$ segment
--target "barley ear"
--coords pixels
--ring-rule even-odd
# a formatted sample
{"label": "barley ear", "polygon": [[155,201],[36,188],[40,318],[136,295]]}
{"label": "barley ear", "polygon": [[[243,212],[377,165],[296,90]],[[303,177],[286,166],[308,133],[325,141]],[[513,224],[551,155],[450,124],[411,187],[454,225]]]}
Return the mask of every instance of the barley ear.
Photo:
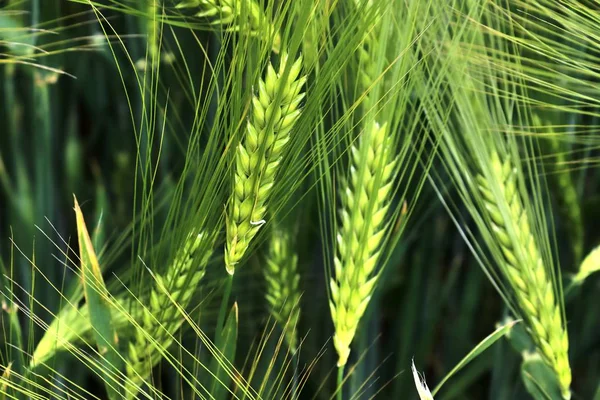
{"label": "barley ear", "polygon": [[568,335],[562,321],[561,309],[555,297],[554,287],[545,267],[544,262],[535,240],[527,213],[524,207],[518,187],[517,172],[509,160],[501,161],[497,152],[491,153],[492,177],[497,184],[493,186],[480,174],[477,179],[479,190],[482,195],[487,216],[504,257],[504,261],[501,270],[514,292],[518,304],[533,340],[545,361],[555,371],[564,399],[570,399],[571,372],[568,357]]}
{"label": "barley ear", "polygon": [[264,270],[266,285],[266,299],[269,305],[271,314],[284,330],[286,339],[291,350],[295,352],[297,345],[297,339],[296,328],[300,314],[299,304],[300,300],[300,276],[297,269],[298,257],[293,248],[292,236],[288,230],[278,229],[273,229],[270,242],[270,247]]}
{"label": "barley ear", "polygon": [[350,347],[360,320],[366,309],[377,280],[376,267],[378,263],[382,246],[390,225],[385,221],[388,213],[396,163],[393,142],[387,134],[387,126],[374,123],[363,132],[356,147],[352,146],[349,177],[340,189],[342,204],[340,211],[340,227],[337,235],[336,250],[334,261],[334,276],[330,281],[330,307],[335,330],[333,342],[338,355],[338,366],[345,366],[350,352]]}
{"label": "barley ear", "polygon": [[572,246],[573,256],[577,263],[580,262],[583,256],[584,244],[584,233],[583,218],[576,185],[570,170],[568,169],[569,161],[566,159],[563,146],[556,138],[551,138],[550,143],[555,158],[549,176],[554,191],[557,195],[558,207]]}
{"label": "barley ear", "polygon": [[211,19],[211,25],[226,25],[230,31],[246,32],[253,36],[257,36],[263,38],[267,43],[271,43],[273,52],[279,53],[281,42],[281,36],[276,30],[272,22],[268,20],[260,4],[255,0],[186,0],[177,4],[176,8],[198,8],[201,10],[195,15],[198,17]]}
{"label": "barley ear", "polygon": [[561,219],[569,238],[571,245],[575,262],[577,264],[582,261],[584,246],[584,234],[583,217],[576,185],[573,175],[569,168],[570,163],[566,156],[568,149],[565,143],[561,142],[551,126],[544,125],[538,116],[534,114],[533,121],[536,127],[543,127],[544,131],[546,150],[551,158],[547,164],[548,168],[548,180],[552,190],[555,195]]}
{"label": "barley ear", "polygon": [[245,254],[252,240],[265,221],[268,200],[274,184],[281,160],[290,138],[290,134],[301,113],[299,105],[304,96],[302,88],[307,78],[300,76],[302,65],[302,58],[298,58],[290,68],[288,75],[284,75],[288,58],[284,54],[281,59],[280,69],[277,73],[272,65],[268,66],[265,80],[259,80],[258,89],[252,99],[252,113],[247,124],[245,136],[237,148],[235,156],[235,172],[232,191],[229,201],[226,222],[227,226],[226,231],[225,261],[227,272],[233,276],[237,264]]}
{"label": "barley ear", "polygon": [[156,276],[155,288],[151,291],[149,304],[143,311],[134,337],[130,342],[128,348],[128,362],[126,368],[127,378],[127,392],[130,398],[134,398],[143,382],[150,377],[152,368],[163,358],[163,354],[173,342],[173,336],[181,326],[185,319],[180,313],[179,309],[187,306],[205,273],[205,268],[212,253],[212,245],[206,245],[207,238],[206,234],[201,233],[197,235],[189,234],[183,247],[177,253],[174,261],[169,267],[165,274]]}

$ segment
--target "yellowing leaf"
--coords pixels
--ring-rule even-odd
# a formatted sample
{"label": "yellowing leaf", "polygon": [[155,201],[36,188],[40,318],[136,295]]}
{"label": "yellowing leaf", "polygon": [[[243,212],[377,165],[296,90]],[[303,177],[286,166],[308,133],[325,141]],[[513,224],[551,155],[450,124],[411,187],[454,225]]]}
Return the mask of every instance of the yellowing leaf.
{"label": "yellowing leaf", "polygon": [[110,399],[121,399],[118,380],[118,375],[122,365],[122,359],[118,352],[118,335],[113,326],[111,315],[111,308],[112,304],[109,299],[109,294],[104,283],[99,263],[82,213],[76,198],[74,198],[78,240],[81,268],[81,279],[85,297],[88,306],[90,322],[94,330],[95,341],[101,358],[102,374]]}

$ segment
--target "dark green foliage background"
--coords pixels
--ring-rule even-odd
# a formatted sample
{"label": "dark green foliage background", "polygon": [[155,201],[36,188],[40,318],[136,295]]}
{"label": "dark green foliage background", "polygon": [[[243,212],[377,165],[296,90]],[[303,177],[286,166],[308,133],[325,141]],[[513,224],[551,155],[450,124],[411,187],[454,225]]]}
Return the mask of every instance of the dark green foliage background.
{"label": "dark green foliage background", "polygon": [[[124,291],[114,275],[137,291],[144,270],[130,267],[137,253],[157,243],[166,222],[172,222],[168,206],[185,166],[187,140],[194,127],[194,107],[184,87],[200,87],[206,60],[214,62],[219,50],[217,34],[175,25],[164,31],[163,57],[171,53],[172,61],[162,61],[157,96],[150,103],[139,90],[131,63],[138,63],[147,58],[146,23],[142,2],[124,2],[128,6],[139,6],[139,13],[104,9],[103,16],[121,38],[109,33],[111,43],[126,42],[130,60],[118,49],[113,55],[90,5],[62,0],[0,1],[5,10],[23,12],[0,14],[0,259],[6,272],[0,290],[6,297],[13,287],[23,312],[18,312],[26,352],[31,352],[44,331],[26,316],[31,312],[48,324],[61,305],[60,293],[77,285],[74,273],[65,266],[65,254],[73,257],[76,244],[72,194],[76,195],[91,227],[102,226],[96,244],[110,287]],[[369,398],[410,399],[417,398],[409,368],[413,357],[432,387],[508,314],[503,301],[482,271],[432,187],[426,184],[401,240],[389,260],[381,283],[354,342],[351,363],[361,359],[344,387],[345,398]],[[308,184],[304,191],[309,193],[291,215],[301,215],[297,241],[304,294],[299,332],[305,336],[300,361],[303,365],[321,356],[300,397],[328,399],[334,391],[335,355],[329,339],[333,332],[329,312],[315,189]],[[592,276],[566,302],[574,392],[577,399],[600,399],[600,316],[597,299],[600,288],[598,276]],[[453,378],[440,393],[439,399],[528,399],[520,377],[520,356],[504,338]],[[592,101],[585,105],[586,115],[548,113],[559,125],[590,128],[590,143],[573,145],[564,151],[574,161],[573,168],[566,167],[576,183],[584,223],[585,255],[599,242],[600,178],[597,167],[599,106]],[[264,253],[262,240],[234,285],[233,293],[240,307],[238,352],[235,365],[242,368],[248,351],[269,325],[260,267]],[[195,304],[201,303],[203,315],[200,325],[210,337],[213,333],[223,276],[220,260],[210,269]],[[557,210],[557,193],[549,192],[552,208],[545,211],[554,219],[557,249],[564,279],[579,268],[571,250],[567,222]],[[53,368],[93,392],[104,393],[101,383],[69,355],[53,359]],[[152,223],[139,222],[144,196],[143,161],[158,164],[153,188],[157,206],[152,211]],[[144,122],[153,104],[160,115],[168,95],[170,107],[159,159],[157,137],[147,138],[162,129],[161,115],[150,127]],[[176,371],[164,364],[156,374],[163,377],[163,390],[175,398],[180,390]],[[4,334],[0,362],[3,366],[15,360],[14,337]],[[175,49],[175,35],[194,83],[181,85],[182,61]],[[27,64],[3,62],[29,53],[32,46],[41,49]],[[184,331],[184,343],[192,348],[198,343],[192,331]],[[265,351],[266,364],[275,348],[276,338],[271,338]],[[4,310],[0,330],[10,332],[9,314]],[[207,125],[214,124],[215,100],[208,110]],[[459,201],[451,186],[443,195]],[[149,156],[136,156],[150,142]],[[198,41],[208,48],[207,60],[199,48]],[[445,172],[436,161],[432,168],[443,176]],[[593,95],[598,95],[598,79],[593,79]],[[40,303],[32,307],[29,292]]]}

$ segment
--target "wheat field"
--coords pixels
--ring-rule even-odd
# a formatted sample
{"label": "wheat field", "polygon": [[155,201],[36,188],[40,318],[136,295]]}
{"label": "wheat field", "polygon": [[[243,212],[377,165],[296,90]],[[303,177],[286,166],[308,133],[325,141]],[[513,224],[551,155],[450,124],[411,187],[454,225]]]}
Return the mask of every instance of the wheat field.
{"label": "wheat field", "polygon": [[335,400],[381,399],[600,400],[600,319],[596,300],[600,291],[600,144],[599,3],[579,0],[0,0],[0,399],[86,399]]}

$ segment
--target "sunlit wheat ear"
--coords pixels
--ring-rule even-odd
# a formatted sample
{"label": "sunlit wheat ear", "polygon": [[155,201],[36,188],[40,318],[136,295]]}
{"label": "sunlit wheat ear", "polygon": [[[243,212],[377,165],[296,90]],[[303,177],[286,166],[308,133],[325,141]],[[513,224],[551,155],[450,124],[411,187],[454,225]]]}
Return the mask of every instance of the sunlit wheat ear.
{"label": "sunlit wheat ear", "polygon": [[238,145],[235,156],[235,174],[227,214],[227,237],[225,251],[225,262],[228,273],[233,275],[237,263],[241,260],[248,248],[251,241],[264,223],[268,199],[271,193],[282,156],[290,139],[290,133],[301,112],[299,105],[304,96],[302,88],[307,78],[299,76],[302,68],[302,58],[298,59],[291,67],[284,80],[284,72],[286,68],[287,56],[283,55],[278,73],[269,63],[265,80],[259,80],[258,93],[252,97],[252,113],[249,119],[243,141]]}
{"label": "sunlit wheat ear", "polygon": [[568,335],[562,321],[561,310],[555,296],[553,283],[548,274],[533,235],[527,213],[523,205],[518,187],[517,172],[509,160],[501,161],[498,154],[495,152],[491,154],[492,176],[497,185],[491,185],[481,174],[477,178],[479,189],[483,197],[485,209],[490,222],[493,233],[501,248],[504,258],[501,270],[514,291],[516,299],[534,341],[545,361],[555,372],[565,399],[570,398],[571,373],[568,357]]}
{"label": "sunlit wheat ear", "polygon": [[163,352],[167,350],[173,341],[172,335],[176,333],[185,319],[174,302],[184,309],[189,303],[194,292],[205,273],[205,268],[212,253],[212,243],[207,245],[208,237],[202,234],[188,236],[183,248],[178,252],[174,261],[163,276],[156,276],[155,288],[151,291],[149,305],[143,310],[141,321],[137,321],[140,326],[136,328],[136,334],[129,344],[127,355],[128,359],[126,370],[128,381],[128,393],[133,399],[144,381],[148,381],[153,367],[161,360]]}
{"label": "sunlit wheat ear", "polygon": [[211,18],[211,25],[224,25],[230,30],[249,34],[263,39],[272,45],[272,50],[276,53],[280,51],[281,38],[271,21],[269,21],[263,10],[256,0],[185,0],[177,5],[177,8],[199,8],[200,10],[196,15],[202,18]]}
{"label": "sunlit wheat ear", "polygon": [[358,146],[352,147],[349,177],[339,190],[342,201],[334,262],[334,275],[330,282],[331,299],[330,305],[335,331],[333,342],[339,358],[338,367],[346,364],[350,351],[350,346],[360,320],[366,309],[377,280],[376,268],[384,238],[387,237],[389,225],[386,221],[392,190],[396,162],[393,143],[387,132],[387,127],[373,123],[371,127],[364,131],[358,141]]}
{"label": "sunlit wheat ear", "polygon": [[293,239],[289,231],[281,229],[273,229],[264,272],[266,283],[266,298],[269,304],[271,313],[285,331],[285,337],[292,352],[296,349],[297,343],[296,327],[300,314],[299,302],[300,298],[300,276],[297,269],[298,258],[293,249]]}

